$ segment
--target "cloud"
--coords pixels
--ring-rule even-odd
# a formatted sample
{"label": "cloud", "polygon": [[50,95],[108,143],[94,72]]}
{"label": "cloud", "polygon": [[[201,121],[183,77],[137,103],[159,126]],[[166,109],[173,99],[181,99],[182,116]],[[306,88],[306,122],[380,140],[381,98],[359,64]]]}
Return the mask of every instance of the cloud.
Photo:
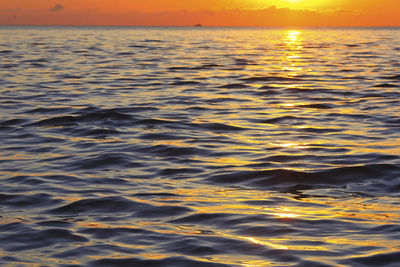
{"label": "cloud", "polygon": [[49,9],[49,11],[54,12],[60,11],[64,9],[64,7],[60,4],[55,4],[55,6]]}

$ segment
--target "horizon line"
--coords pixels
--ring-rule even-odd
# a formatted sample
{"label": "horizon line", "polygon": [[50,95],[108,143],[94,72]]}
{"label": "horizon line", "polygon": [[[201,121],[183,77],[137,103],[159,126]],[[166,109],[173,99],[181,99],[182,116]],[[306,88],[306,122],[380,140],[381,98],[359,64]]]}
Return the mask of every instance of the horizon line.
{"label": "horizon line", "polygon": [[373,25],[363,26],[359,25],[351,26],[353,25],[339,26],[320,26],[316,25],[312,26],[298,25],[276,26],[248,25],[205,25],[199,24],[202,26],[194,25],[123,25],[117,24],[113,25],[109,24],[105,25],[97,24],[99,25],[87,24],[89,25],[81,24],[83,25],[61,24],[0,24],[0,27],[6,26],[16,27],[20,26],[21,27],[27,27],[31,26],[34,27],[180,27],[185,28],[185,27],[189,28],[193,27],[194,28],[234,28],[393,28],[400,27],[400,25],[384,25],[386,26],[378,25]]}

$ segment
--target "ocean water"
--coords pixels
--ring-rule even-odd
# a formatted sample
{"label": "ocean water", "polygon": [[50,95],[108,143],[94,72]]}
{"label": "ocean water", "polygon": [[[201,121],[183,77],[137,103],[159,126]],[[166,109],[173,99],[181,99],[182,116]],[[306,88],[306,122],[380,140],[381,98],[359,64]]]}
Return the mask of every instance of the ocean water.
{"label": "ocean water", "polygon": [[400,28],[267,29],[260,28],[32,27],[0,27],[0,262],[2,266],[316,266],[400,266]]}

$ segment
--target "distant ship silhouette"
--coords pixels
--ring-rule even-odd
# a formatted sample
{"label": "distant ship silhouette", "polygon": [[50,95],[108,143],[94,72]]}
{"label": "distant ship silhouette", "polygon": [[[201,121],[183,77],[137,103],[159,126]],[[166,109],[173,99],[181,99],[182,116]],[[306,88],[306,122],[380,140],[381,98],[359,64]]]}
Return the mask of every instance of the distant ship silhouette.
{"label": "distant ship silhouette", "polygon": [[193,26],[198,27],[202,27],[202,24],[196,24]]}

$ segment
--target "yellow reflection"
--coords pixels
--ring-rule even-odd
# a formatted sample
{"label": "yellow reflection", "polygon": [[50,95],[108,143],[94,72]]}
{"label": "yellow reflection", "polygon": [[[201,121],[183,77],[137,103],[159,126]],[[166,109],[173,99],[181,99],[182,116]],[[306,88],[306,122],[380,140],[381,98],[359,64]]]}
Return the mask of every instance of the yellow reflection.
{"label": "yellow reflection", "polygon": [[301,31],[295,30],[290,30],[286,32],[286,41],[285,43],[289,45],[297,44],[300,36],[301,35]]}
{"label": "yellow reflection", "polygon": [[[290,241],[290,238],[280,239],[276,238],[272,239],[275,243],[250,237],[242,237],[236,236],[236,238],[243,239],[259,245],[265,246],[276,249],[283,250],[295,250],[300,251],[298,250],[313,251],[326,251],[327,249],[323,247],[319,246],[304,246],[286,245],[282,245],[277,243],[280,242],[285,242]],[[232,239],[235,236],[231,236]]]}
{"label": "yellow reflection", "polygon": [[303,32],[299,30],[289,30],[284,33],[283,42],[286,48],[281,61],[282,63],[281,70],[287,71],[290,75],[295,76],[299,75],[303,72],[303,68],[300,64],[302,55],[303,43],[302,36]]}
{"label": "yellow reflection", "polygon": [[300,215],[291,213],[278,213],[274,215],[281,217],[282,218],[293,218],[300,217]]}
{"label": "yellow reflection", "polygon": [[253,163],[252,161],[242,160],[238,158],[230,157],[223,157],[219,158],[214,158],[212,162],[210,162],[210,164],[217,165],[225,165],[227,164],[231,165],[235,165],[239,166]]}
{"label": "yellow reflection", "polygon": [[164,259],[165,258],[165,254],[151,253],[143,253],[140,255],[144,258],[154,260]]}
{"label": "yellow reflection", "polygon": [[308,147],[308,145],[299,143],[291,142],[287,142],[289,143],[271,143],[271,145],[276,146],[283,148],[291,148],[300,149],[304,149]]}
{"label": "yellow reflection", "polygon": [[279,107],[286,108],[293,108],[297,106],[298,105],[300,104],[298,103],[281,103],[283,104],[278,104]]}
{"label": "yellow reflection", "polygon": [[248,238],[244,238],[252,242],[253,243],[261,245],[266,246],[272,247],[276,249],[288,250],[289,248],[287,246],[276,244],[270,242],[262,241],[255,239],[256,238],[246,237]]}
{"label": "yellow reflection", "polygon": [[[271,212],[266,213],[275,216],[279,218],[297,218],[303,216],[300,214],[306,214],[306,211],[301,209],[297,209],[297,208],[293,210],[293,208],[288,207],[286,208],[279,208],[275,210],[271,210],[273,211]],[[301,212],[303,213],[299,213],[299,211]]]}

